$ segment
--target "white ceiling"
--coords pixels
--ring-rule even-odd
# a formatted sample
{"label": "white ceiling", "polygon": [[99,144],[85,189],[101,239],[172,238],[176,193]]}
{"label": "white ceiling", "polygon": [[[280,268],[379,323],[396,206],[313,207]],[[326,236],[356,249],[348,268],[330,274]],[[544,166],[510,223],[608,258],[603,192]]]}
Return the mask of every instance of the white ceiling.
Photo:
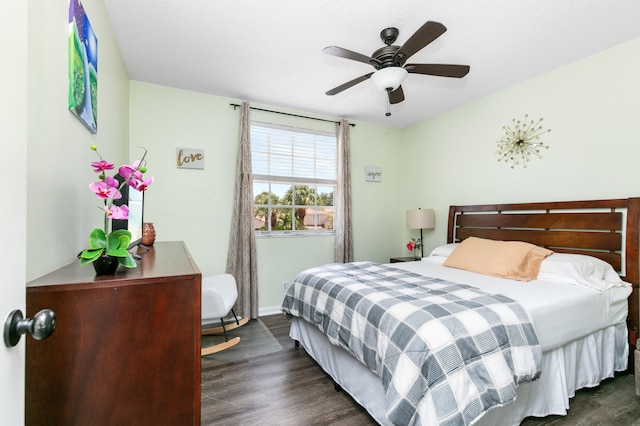
{"label": "white ceiling", "polygon": [[[431,0],[315,0],[105,0],[106,7],[131,79],[300,111],[403,128],[629,40],[640,37],[640,1],[636,0]],[[445,63],[471,65],[471,72],[461,79],[409,74],[403,85],[406,101],[391,106],[392,117],[385,117],[387,94],[375,88],[369,80],[333,96],[324,95],[329,89],[375,70],[366,64],[321,53],[324,47],[334,45],[368,55],[384,45],[378,36],[382,29],[393,26],[401,30],[396,45],[401,45],[427,20],[442,22],[448,31],[412,57],[408,63]]]}

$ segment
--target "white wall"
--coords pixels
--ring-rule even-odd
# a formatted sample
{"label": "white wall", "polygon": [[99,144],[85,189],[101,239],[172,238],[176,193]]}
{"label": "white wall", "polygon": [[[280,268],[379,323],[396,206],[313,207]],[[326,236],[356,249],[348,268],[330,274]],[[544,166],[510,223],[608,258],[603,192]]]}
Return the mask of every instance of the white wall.
{"label": "white wall", "polygon": [[[4,225],[2,231],[2,246],[0,250],[0,268],[2,268],[2,283],[0,289],[0,318],[4,321],[15,308],[25,312],[26,216],[27,112],[27,16],[28,8],[26,2],[8,2],[2,9],[0,16],[0,49],[2,53],[4,66],[0,68],[0,136],[4,161],[0,172],[6,203],[0,214],[0,220]],[[0,393],[0,416],[4,424],[19,425],[24,424],[25,354],[25,339],[21,339],[17,346],[9,348],[0,343],[0,375],[2,382]]]}
{"label": "white wall", "polygon": [[[204,275],[225,271],[230,221],[233,206],[234,172],[238,138],[239,114],[228,106],[229,101],[194,92],[185,91],[131,81],[130,139],[132,148],[139,145],[147,148],[148,175],[155,178],[153,185],[145,192],[144,221],[154,223],[157,241],[184,241]],[[191,148],[204,150],[204,170],[177,169],[176,148]]]}
{"label": "white wall", "polygon": [[[229,105],[240,101],[131,81],[131,146],[142,145],[148,148],[148,170],[155,178],[154,184],[145,194],[145,221],[154,222],[158,241],[183,240],[205,276],[225,272],[232,210],[240,112]],[[401,253],[403,218],[398,209],[401,202],[401,175],[400,162],[402,149],[399,130],[358,123],[351,129],[354,232],[356,259],[369,259],[382,262]],[[311,237],[307,238],[277,238],[259,239],[257,243],[259,295],[260,308],[278,306],[282,299],[282,281],[290,281],[302,268],[333,262],[333,237]],[[178,147],[204,149],[205,170],[176,169],[176,151]],[[333,131],[335,124],[252,111],[252,119],[269,121]],[[364,182],[364,165],[383,167],[384,178],[382,183]],[[269,106],[253,105],[264,108]]]}
{"label": "white wall", "polygon": [[[404,135],[405,204],[436,208],[436,229],[428,234],[426,245],[429,249],[446,241],[447,210],[449,205],[572,200],[640,196],[640,176],[637,172],[640,155],[639,109],[640,83],[637,71],[640,67],[640,39],[636,39],[452,111],[405,130]],[[551,146],[543,152],[543,159],[533,159],[526,169],[512,169],[497,160],[495,143],[503,134],[502,126],[510,124],[512,118],[521,119],[528,113],[530,119],[544,118],[544,127],[553,129],[543,140]]]}
{"label": "white wall", "polygon": [[101,225],[102,218],[97,200],[87,186],[96,178],[89,163],[98,159],[90,149],[92,144],[97,145],[106,160],[118,165],[128,162],[128,112],[129,79],[112,31],[102,0],[83,0],[83,5],[98,39],[98,134],[93,136],[67,108],[68,78],[68,1],[30,0],[28,15],[28,110],[27,247],[27,280],[33,279],[73,261],[78,253],[87,246],[90,229]]}

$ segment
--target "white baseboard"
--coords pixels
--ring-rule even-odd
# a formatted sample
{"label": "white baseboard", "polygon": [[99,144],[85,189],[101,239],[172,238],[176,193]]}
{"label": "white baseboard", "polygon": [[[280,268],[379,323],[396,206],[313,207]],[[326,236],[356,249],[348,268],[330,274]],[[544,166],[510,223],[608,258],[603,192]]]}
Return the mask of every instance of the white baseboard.
{"label": "white baseboard", "polygon": [[265,316],[277,314],[282,314],[281,308],[278,304],[278,306],[259,308],[259,316]]}

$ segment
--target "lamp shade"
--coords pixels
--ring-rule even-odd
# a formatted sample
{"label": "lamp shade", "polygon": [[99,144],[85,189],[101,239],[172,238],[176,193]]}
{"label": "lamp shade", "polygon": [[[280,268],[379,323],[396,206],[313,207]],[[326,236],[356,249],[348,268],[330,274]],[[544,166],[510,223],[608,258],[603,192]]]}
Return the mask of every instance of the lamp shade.
{"label": "lamp shade", "polygon": [[408,73],[403,67],[391,67],[383,68],[375,72],[370,78],[370,79],[376,87],[382,90],[390,90],[392,91],[397,89],[406,77]]}
{"label": "lamp shade", "polygon": [[413,229],[430,229],[435,227],[435,213],[433,209],[419,209],[417,210],[407,210],[406,215],[408,228]]}

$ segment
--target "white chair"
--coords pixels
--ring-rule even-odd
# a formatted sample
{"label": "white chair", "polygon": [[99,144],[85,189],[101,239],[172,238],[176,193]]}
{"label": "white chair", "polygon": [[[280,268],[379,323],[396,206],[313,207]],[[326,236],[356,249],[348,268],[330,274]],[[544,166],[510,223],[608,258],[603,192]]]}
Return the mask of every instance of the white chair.
{"label": "white chair", "polygon": [[[238,295],[235,278],[229,274],[221,274],[202,278],[202,313],[201,317],[202,325],[202,335],[223,334],[225,338],[225,342],[214,345],[201,349],[201,356],[209,355],[232,347],[239,343],[241,337],[236,337],[229,340],[227,336],[227,332],[248,323],[248,318],[238,319],[233,310],[233,306],[237,300]],[[225,325],[224,319],[230,312],[236,321]],[[211,323],[215,321],[220,321],[221,326],[211,327]]]}

